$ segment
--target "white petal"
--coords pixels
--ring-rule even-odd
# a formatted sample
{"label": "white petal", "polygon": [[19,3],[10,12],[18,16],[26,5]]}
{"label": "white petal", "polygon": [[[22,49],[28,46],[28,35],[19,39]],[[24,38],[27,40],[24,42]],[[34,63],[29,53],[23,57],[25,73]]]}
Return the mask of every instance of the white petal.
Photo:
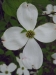
{"label": "white petal", "polygon": [[22,58],[22,61],[24,65],[27,69],[32,69],[32,64],[31,59],[25,56]]}
{"label": "white petal", "polygon": [[28,39],[26,36],[26,33],[21,33],[21,32],[23,29],[19,27],[11,27],[6,30],[1,38],[1,39],[5,41],[2,41],[2,42],[4,46],[5,47],[10,50],[17,50],[25,45]]}
{"label": "white petal", "polygon": [[37,9],[34,5],[29,3],[28,5],[25,1],[24,3],[22,3],[19,7],[17,11],[17,17],[20,23],[26,30],[30,30],[34,29],[35,26],[37,21],[38,13]]}
{"label": "white petal", "polygon": [[56,15],[54,15],[53,18],[53,22],[56,23]]}
{"label": "white petal", "polygon": [[54,59],[56,59],[56,53],[55,53],[50,56]]}
{"label": "white petal", "polygon": [[9,72],[13,72],[17,67],[14,63],[10,63],[8,66],[8,70]]}
{"label": "white petal", "polygon": [[5,73],[0,73],[0,75],[5,75]]}
{"label": "white petal", "polygon": [[8,65],[4,64],[2,65],[1,66],[1,72],[3,72],[7,71],[7,66]]}
{"label": "white petal", "polygon": [[11,75],[11,73],[6,74],[4,73],[0,73],[0,75]]}
{"label": "white petal", "polygon": [[50,42],[54,41],[56,38],[56,28],[55,30],[56,26],[52,23],[46,23],[38,27],[34,30],[35,32],[35,36],[34,37],[41,42],[47,43]]}
{"label": "white petal", "polygon": [[53,60],[53,64],[56,64],[56,60]]}
{"label": "white petal", "polygon": [[24,75],[30,75],[29,71],[26,69],[24,71]]}
{"label": "white petal", "polygon": [[10,74],[0,73],[0,75],[12,75]]}
{"label": "white petal", "polygon": [[[31,63],[29,64],[28,61],[30,62],[28,59],[25,60],[25,62],[27,62],[27,63],[23,63],[25,58],[25,55],[23,53],[20,53],[20,59],[21,59],[21,62],[22,62],[21,67],[23,66],[24,68],[27,68],[25,65],[27,65],[27,63],[28,63],[28,66],[29,68],[28,69],[32,69]],[[25,65],[24,65],[25,64]]]}
{"label": "white petal", "polygon": [[46,7],[46,11],[48,12],[45,13],[50,14],[53,10],[53,6],[50,4],[49,3]]}
{"label": "white petal", "polygon": [[22,60],[17,57],[16,58],[16,59],[19,64],[21,68],[24,67],[23,62],[22,64]]}
{"label": "white petal", "polygon": [[11,75],[11,73],[5,74],[7,73],[1,73],[1,75]]}
{"label": "white petal", "polygon": [[56,11],[56,6],[53,6],[54,10],[55,13]]}
{"label": "white petal", "polygon": [[3,74],[6,75],[11,75],[11,73],[7,73],[9,74]]}
{"label": "white petal", "polygon": [[18,68],[16,73],[19,75],[22,75],[23,72],[21,68]]}
{"label": "white petal", "polygon": [[27,43],[23,51],[23,53],[25,57],[25,59],[23,59],[23,62],[26,67],[30,69],[32,69],[30,68],[34,66],[34,69],[39,69],[41,66],[43,62],[43,56],[42,51],[40,47],[37,42],[33,39],[30,39]]}

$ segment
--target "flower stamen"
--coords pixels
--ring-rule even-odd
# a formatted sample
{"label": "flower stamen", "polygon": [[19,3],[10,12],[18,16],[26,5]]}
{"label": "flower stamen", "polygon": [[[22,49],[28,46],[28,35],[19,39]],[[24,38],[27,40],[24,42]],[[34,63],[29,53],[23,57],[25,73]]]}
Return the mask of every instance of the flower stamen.
{"label": "flower stamen", "polygon": [[5,71],[5,74],[8,74],[8,71]]}
{"label": "flower stamen", "polygon": [[24,67],[22,67],[22,70],[24,70]]}
{"label": "flower stamen", "polygon": [[33,38],[35,34],[34,31],[30,30],[28,32],[27,30],[26,36],[29,38]]}

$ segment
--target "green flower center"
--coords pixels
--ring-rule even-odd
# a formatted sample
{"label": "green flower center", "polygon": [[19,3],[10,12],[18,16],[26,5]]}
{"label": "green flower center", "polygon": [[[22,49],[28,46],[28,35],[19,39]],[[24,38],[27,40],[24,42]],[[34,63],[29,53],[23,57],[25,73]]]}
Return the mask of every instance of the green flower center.
{"label": "green flower center", "polygon": [[29,38],[33,38],[35,34],[34,31],[30,30],[28,32],[27,30],[26,36]]}
{"label": "green flower center", "polygon": [[8,74],[8,71],[5,71],[6,74]]}
{"label": "green flower center", "polygon": [[22,70],[24,70],[24,67],[22,67]]}
{"label": "green flower center", "polygon": [[50,13],[53,15],[56,13],[53,11]]}

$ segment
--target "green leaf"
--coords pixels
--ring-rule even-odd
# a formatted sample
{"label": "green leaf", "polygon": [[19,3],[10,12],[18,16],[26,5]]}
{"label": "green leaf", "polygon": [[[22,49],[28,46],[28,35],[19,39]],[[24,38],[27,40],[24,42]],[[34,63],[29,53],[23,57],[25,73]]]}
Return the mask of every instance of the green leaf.
{"label": "green leaf", "polygon": [[43,7],[44,5],[44,7],[48,4],[52,2],[48,0],[32,0],[33,4],[37,5],[35,6],[39,5]]}
{"label": "green leaf", "polygon": [[18,21],[14,19],[10,19],[10,22],[12,26],[17,26],[22,27],[18,22]]}
{"label": "green leaf", "polygon": [[4,0],[4,3],[3,1],[2,7],[5,13],[11,16],[16,17],[16,13],[19,6],[19,5],[25,1],[27,0]]}
{"label": "green leaf", "polygon": [[11,56],[10,57],[14,63],[15,61],[16,63],[15,59],[16,61],[16,58],[13,52],[11,51],[6,51],[5,55],[7,56]]}
{"label": "green leaf", "polygon": [[0,30],[4,30],[6,25],[7,24],[3,21],[0,21]]}
{"label": "green leaf", "polygon": [[4,64],[4,62],[2,61],[0,61],[0,65]]}
{"label": "green leaf", "polygon": [[24,29],[20,32],[23,33],[27,31],[28,30]]}
{"label": "green leaf", "polygon": [[38,17],[38,20],[37,25],[41,25],[47,22],[47,20],[45,16],[40,16],[42,17]]}
{"label": "green leaf", "polygon": [[56,67],[54,70],[55,75],[56,75]]}
{"label": "green leaf", "polygon": [[49,52],[50,48],[49,46],[48,46],[46,46],[46,50],[48,50]]}
{"label": "green leaf", "polygon": [[42,48],[42,50],[44,54],[49,52],[47,50],[46,48]]}
{"label": "green leaf", "polygon": [[7,2],[11,0],[4,0],[3,5],[2,3],[2,7],[5,13],[11,16],[15,16],[14,17],[16,16],[16,12],[14,8]]}
{"label": "green leaf", "polygon": [[4,54],[4,52],[1,48],[0,51],[0,55]]}
{"label": "green leaf", "polygon": [[51,55],[47,55],[47,60],[50,61],[51,61]]}
{"label": "green leaf", "polygon": [[7,2],[12,8],[16,9],[20,6],[19,5],[25,1],[28,1],[26,0],[6,0]]}
{"label": "green leaf", "polygon": [[7,24],[9,22],[11,17],[5,13],[4,14],[4,19],[6,22]]}
{"label": "green leaf", "polygon": [[44,69],[46,73],[49,73],[51,71],[47,68]]}
{"label": "green leaf", "polygon": [[43,68],[39,68],[41,69],[39,70],[37,75],[42,75],[43,71]]}
{"label": "green leaf", "polygon": [[32,3],[32,0],[27,0],[27,2]]}
{"label": "green leaf", "polygon": [[3,33],[2,31],[0,34],[0,38],[3,34]]}
{"label": "green leaf", "polygon": [[12,55],[14,55],[12,51],[6,51],[5,55],[7,56]]}
{"label": "green leaf", "polygon": [[52,46],[52,49],[56,49],[56,46]]}

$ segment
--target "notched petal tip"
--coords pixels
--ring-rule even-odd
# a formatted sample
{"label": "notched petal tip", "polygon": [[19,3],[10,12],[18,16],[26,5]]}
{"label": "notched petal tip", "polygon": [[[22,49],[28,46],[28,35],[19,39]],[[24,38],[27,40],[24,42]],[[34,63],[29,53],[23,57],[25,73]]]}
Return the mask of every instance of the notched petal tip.
{"label": "notched petal tip", "polygon": [[1,41],[4,42],[5,40],[1,38]]}
{"label": "notched petal tip", "polygon": [[[2,37],[1,37],[3,45],[6,49],[13,50],[18,50],[23,47],[26,43],[28,39],[25,35],[25,33],[20,33],[23,29],[19,27],[11,27],[7,29],[4,33]],[[2,40],[7,40],[5,41]]]}
{"label": "notched petal tip", "polygon": [[5,41],[5,37],[3,35],[1,38],[2,43],[3,42]]}
{"label": "notched petal tip", "polygon": [[[38,10],[37,9],[33,4],[29,3],[23,2],[19,7],[17,10],[17,16],[18,20],[23,27],[27,30],[31,30],[32,28],[32,31],[35,27],[37,20],[38,14]],[[28,27],[27,28],[27,26],[28,26]]]}

